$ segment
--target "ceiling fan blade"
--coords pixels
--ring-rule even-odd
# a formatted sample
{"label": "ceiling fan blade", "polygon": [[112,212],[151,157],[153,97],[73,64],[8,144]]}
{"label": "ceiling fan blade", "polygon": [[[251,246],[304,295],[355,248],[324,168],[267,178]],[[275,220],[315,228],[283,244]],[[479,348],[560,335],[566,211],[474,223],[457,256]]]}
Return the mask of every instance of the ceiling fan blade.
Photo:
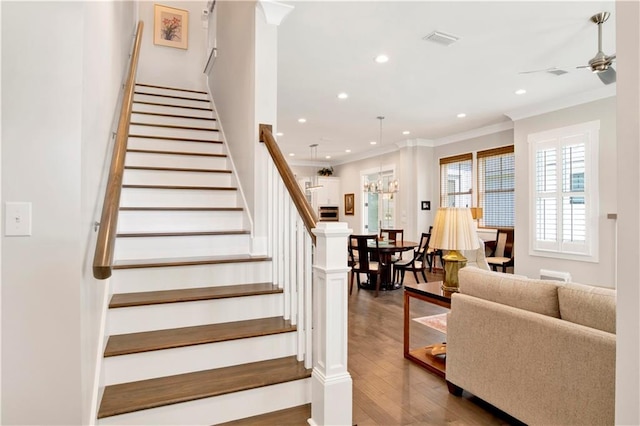
{"label": "ceiling fan blade", "polygon": [[518,72],[518,74],[527,74],[536,73],[553,71],[559,69],[556,67],[553,67],[549,68],[543,69],[524,71]]}
{"label": "ceiling fan blade", "polygon": [[616,82],[616,72],[614,68],[613,67],[609,67],[606,71],[598,73],[597,74],[601,81],[606,85]]}

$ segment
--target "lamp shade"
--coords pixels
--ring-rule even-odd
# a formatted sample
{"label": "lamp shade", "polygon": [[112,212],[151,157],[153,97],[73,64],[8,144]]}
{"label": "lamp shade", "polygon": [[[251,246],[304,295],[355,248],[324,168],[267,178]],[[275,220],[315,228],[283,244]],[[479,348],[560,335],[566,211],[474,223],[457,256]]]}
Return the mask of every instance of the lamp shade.
{"label": "lamp shade", "polygon": [[480,247],[479,240],[471,212],[470,208],[440,208],[437,212],[435,218],[429,245],[432,248],[444,250],[475,250]]}

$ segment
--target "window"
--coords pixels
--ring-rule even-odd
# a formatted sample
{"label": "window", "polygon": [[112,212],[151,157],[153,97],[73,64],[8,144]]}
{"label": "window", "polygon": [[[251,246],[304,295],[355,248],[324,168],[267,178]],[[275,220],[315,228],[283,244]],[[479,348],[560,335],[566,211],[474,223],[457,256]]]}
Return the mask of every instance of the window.
{"label": "window", "polygon": [[484,209],[480,225],[484,227],[514,227],[514,212],[515,168],[514,145],[477,152],[478,168],[478,207]]}
{"label": "window", "polygon": [[531,254],[597,262],[598,258],[598,185],[597,170],[599,121],[582,124],[529,135],[531,167],[531,188],[533,204],[531,216],[532,234]]}
{"label": "window", "polygon": [[472,207],[472,153],[462,155],[440,159],[441,181],[441,194],[440,207]]}

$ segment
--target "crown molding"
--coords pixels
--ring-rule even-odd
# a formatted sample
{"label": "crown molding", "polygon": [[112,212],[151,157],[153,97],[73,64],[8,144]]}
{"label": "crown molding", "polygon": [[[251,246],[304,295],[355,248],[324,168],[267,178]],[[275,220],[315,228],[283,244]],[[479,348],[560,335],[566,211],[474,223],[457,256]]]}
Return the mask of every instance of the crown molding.
{"label": "crown molding", "polygon": [[513,129],[514,125],[513,121],[506,121],[500,123],[452,135],[434,140],[435,146],[440,146],[470,139]]}
{"label": "crown molding", "polygon": [[611,84],[594,90],[577,93],[557,99],[521,108],[505,113],[512,121],[517,121],[522,119],[531,117],[590,102],[614,96],[616,96],[616,84]]}

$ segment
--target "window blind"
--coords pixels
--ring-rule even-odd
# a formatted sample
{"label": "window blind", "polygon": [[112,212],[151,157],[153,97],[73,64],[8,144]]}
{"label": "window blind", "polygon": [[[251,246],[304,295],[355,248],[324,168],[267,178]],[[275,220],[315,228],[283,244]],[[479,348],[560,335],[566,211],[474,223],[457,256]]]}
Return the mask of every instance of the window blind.
{"label": "window blind", "polygon": [[477,152],[478,166],[478,206],[483,209],[483,215],[479,225],[487,227],[514,227],[514,220],[515,202],[514,198],[515,190],[515,168],[514,145]]}
{"label": "window blind", "polygon": [[440,182],[441,194],[440,207],[471,207],[472,193],[472,153],[439,159],[441,175]]}

